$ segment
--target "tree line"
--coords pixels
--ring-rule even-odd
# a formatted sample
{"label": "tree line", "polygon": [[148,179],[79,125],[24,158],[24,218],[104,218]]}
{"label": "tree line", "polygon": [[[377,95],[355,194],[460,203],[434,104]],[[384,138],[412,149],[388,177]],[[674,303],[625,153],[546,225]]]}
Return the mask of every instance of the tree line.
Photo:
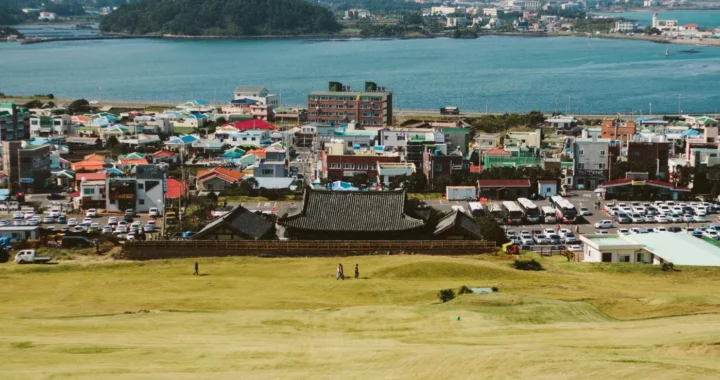
{"label": "tree line", "polygon": [[101,31],[139,35],[152,34],[165,34],[199,36],[237,36],[302,34],[338,32],[341,28],[330,11],[324,7],[313,5],[301,0],[208,0],[200,2],[193,0],[148,0],[133,4],[125,4],[103,19],[100,25]]}

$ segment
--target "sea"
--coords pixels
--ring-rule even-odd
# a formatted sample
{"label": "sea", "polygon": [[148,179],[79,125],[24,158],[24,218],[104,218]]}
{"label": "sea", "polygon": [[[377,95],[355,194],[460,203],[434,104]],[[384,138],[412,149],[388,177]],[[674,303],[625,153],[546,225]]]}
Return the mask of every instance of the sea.
{"label": "sea", "polygon": [[337,81],[356,89],[362,89],[367,80],[394,92],[394,107],[406,109],[435,109],[446,106],[457,106],[463,109],[496,112],[560,111],[574,114],[647,113],[701,112],[714,114],[720,107],[720,48],[579,37],[534,37],[488,36],[475,39],[395,39],[305,40],[301,39],[249,40],[185,40],[149,39],[70,41],[23,45],[14,42],[0,43],[0,92],[7,94],[54,94],[60,97],[96,99],[115,99],[181,102],[197,99],[222,103],[229,101],[236,85],[262,86],[279,95],[281,103],[287,105],[306,105],[308,93],[314,90],[327,90],[329,81]]}

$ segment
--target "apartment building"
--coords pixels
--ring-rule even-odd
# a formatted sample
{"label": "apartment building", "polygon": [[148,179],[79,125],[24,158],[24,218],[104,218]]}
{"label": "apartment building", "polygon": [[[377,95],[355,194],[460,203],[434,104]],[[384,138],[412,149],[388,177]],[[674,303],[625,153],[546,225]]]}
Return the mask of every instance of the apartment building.
{"label": "apartment building", "polygon": [[565,185],[569,185],[579,189],[594,189],[606,180],[609,160],[609,153],[610,139],[591,138],[576,138],[571,144],[571,150],[574,164],[573,166],[572,177],[567,176]]}
{"label": "apartment building", "polygon": [[13,195],[17,191],[29,193],[40,192],[48,186],[51,178],[51,145],[31,145],[24,141],[2,141],[2,152],[3,168],[5,173],[8,177],[8,187]]}
{"label": "apartment building", "polygon": [[2,103],[0,106],[0,141],[9,141],[29,139],[30,137],[30,114],[28,110],[20,107],[13,103]]}
{"label": "apartment building", "polygon": [[607,119],[602,121],[601,132],[601,139],[619,140],[625,142],[632,141],[636,132],[636,121],[625,121],[614,119]]}
{"label": "apartment building", "polygon": [[365,91],[353,91],[349,86],[345,86],[338,82],[330,82],[328,91],[312,91],[308,97],[308,122],[323,125],[342,125],[355,120],[359,126],[385,126],[392,125],[392,114],[393,100],[391,91],[386,91],[384,87],[377,86],[374,82],[365,82]]}
{"label": "apartment building", "polygon": [[270,94],[268,90],[264,87],[250,86],[239,86],[233,91],[234,100],[247,99],[256,101],[258,104],[268,106],[275,107],[279,107],[279,102],[277,94]]}

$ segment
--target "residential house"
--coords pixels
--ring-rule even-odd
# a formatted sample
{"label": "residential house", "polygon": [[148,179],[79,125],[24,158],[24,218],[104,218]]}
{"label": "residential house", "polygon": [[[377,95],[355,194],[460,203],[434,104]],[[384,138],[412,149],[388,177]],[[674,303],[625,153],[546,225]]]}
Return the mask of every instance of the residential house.
{"label": "residential house", "polygon": [[[271,135],[269,131],[265,130],[245,130],[245,131],[234,133],[230,133],[226,135],[220,135],[223,136],[228,136],[219,140],[221,143],[233,146],[245,146],[264,147],[272,144]],[[218,138],[217,133],[215,138]]]}
{"label": "residential house", "polygon": [[289,170],[287,158],[287,151],[283,149],[269,148],[266,151],[266,157],[255,162],[252,167],[254,178],[267,177],[289,177]]}
{"label": "residential house", "polygon": [[577,126],[577,120],[575,117],[562,115],[557,115],[545,120],[545,125],[552,128],[561,129],[565,129],[565,130],[573,128]]}
{"label": "residential house", "polygon": [[429,146],[424,152],[423,157],[423,172],[427,179],[428,183],[432,183],[433,180],[439,177],[456,173],[466,176],[469,174],[470,163],[463,156],[453,154],[447,155]]}
{"label": "residential house", "polygon": [[550,197],[558,194],[558,189],[557,185],[559,181],[554,179],[552,180],[538,180],[538,190],[537,194],[542,197]]}
{"label": "residential house", "polygon": [[207,121],[207,116],[203,114],[187,114],[183,118],[177,119],[173,122],[173,127],[176,131],[181,128],[188,129],[194,129],[203,128]]}
{"label": "residential house", "polygon": [[[704,148],[694,147],[690,149],[690,155],[687,162],[691,167],[709,167],[714,166],[720,164],[720,157],[718,157],[718,151],[717,147],[711,148]],[[667,166],[667,160],[666,163]]]}
{"label": "residential house", "polygon": [[106,177],[102,179],[90,180],[86,179],[86,174],[106,174],[104,173],[82,173],[77,176],[81,176],[82,179],[78,181],[80,184],[78,188],[80,193],[80,203],[83,208],[105,208],[107,202],[106,189]]}
{"label": "residential house", "polygon": [[71,116],[64,114],[63,115],[41,116],[30,116],[30,136],[35,137],[67,136],[69,132],[71,124]]}
{"label": "residential house", "polygon": [[702,129],[710,127],[716,128],[720,127],[718,121],[713,118],[706,116],[695,117],[687,115],[680,116],[685,121],[685,125],[692,128],[698,129]]}
{"label": "residential house", "polygon": [[608,168],[610,139],[601,139],[594,137],[590,138],[576,138],[571,144],[571,150],[574,164],[572,177],[567,176],[565,185],[580,189],[586,189],[593,190],[600,184],[605,181]]}
{"label": "residential house", "polygon": [[423,220],[414,218],[404,213],[406,200],[405,191],[331,191],[306,189],[302,206],[297,212],[278,219],[278,224],[285,228],[285,238],[304,240],[399,240],[419,238],[425,225]]}
{"label": "residential house", "polygon": [[176,108],[182,112],[192,114],[213,112],[214,108],[207,101],[201,100],[193,100],[176,106]]}
{"label": "residential house", "polygon": [[246,209],[239,205],[234,207],[231,211],[209,223],[202,230],[191,237],[192,240],[268,240],[275,238],[275,225],[272,221]]}
{"label": "residential house", "polygon": [[76,189],[82,193],[81,186],[83,181],[88,182],[102,181],[104,184],[109,175],[105,172],[88,172],[86,173],[75,173],[74,180],[74,189]]}
{"label": "residential house", "polygon": [[481,154],[483,151],[488,150],[495,148],[499,148],[503,137],[501,133],[491,134],[481,133],[474,136],[474,140],[473,149]]}
{"label": "residential house", "polygon": [[107,197],[105,209],[109,212],[121,212],[128,209],[133,209],[137,212],[147,212],[151,208],[158,208],[162,209],[165,201],[164,180],[165,174],[161,166],[156,165],[137,165],[134,178],[121,177],[113,178],[110,177],[106,179],[106,191]]}
{"label": "residential house", "polygon": [[180,157],[174,152],[167,150],[163,149],[149,155],[150,160],[152,164],[166,163],[170,165],[175,165],[179,164]]}
{"label": "residential house", "polygon": [[459,151],[463,156],[467,156],[470,145],[470,130],[466,128],[458,127],[450,127],[448,128],[443,128],[439,131],[444,135],[444,142],[447,146],[448,152],[454,152]]}
{"label": "residential house", "polygon": [[579,260],[585,262],[613,262],[651,264],[660,265],[667,262],[677,265],[690,266],[720,266],[720,248],[704,239],[699,239],[684,233],[675,234],[671,233],[650,233],[646,234],[620,235],[579,235],[584,248]]}
{"label": "residential house", "polygon": [[416,168],[414,164],[409,162],[403,162],[399,163],[395,162],[391,163],[387,162],[383,163],[378,162],[377,165],[377,183],[385,188],[389,188],[393,178],[397,176],[410,176],[416,173]]}
{"label": "residential house", "polygon": [[[627,160],[636,168],[641,168],[640,171],[660,173],[668,173],[669,146],[668,142],[629,142],[627,150]],[[716,148],[715,153],[718,153]]]}
{"label": "residential house", "polygon": [[463,27],[467,26],[467,18],[465,17],[447,17],[446,20],[446,28],[456,28]]}
{"label": "residential house", "polygon": [[[273,131],[277,129],[276,125],[271,124],[264,120],[258,119],[251,119],[242,121],[224,124],[223,126],[216,131],[216,136],[219,134],[223,134],[223,131],[227,131],[229,133],[236,132],[240,132],[250,130],[260,130]],[[226,127],[231,127],[235,130],[233,131],[230,129],[226,129]]]}
{"label": "residential house", "polygon": [[147,135],[143,133],[134,135],[124,136],[118,139],[119,143],[130,147],[135,148],[142,146],[154,145],[155,144],[160,145],[161,141],[158,135]]}
{"label": "residential house", "polygon": [[525,131],[521,131],[511,132],[506,135],[504,139],[504,148],[513,147],[521,147],[521,146],[533,148],[541,148],[542,140],[542,129],[536,129],[535,131],[529,132]]}
{"label": "residential house", "polygon": [[256,101],[260,104],[275,107],[279,106],[279,102],[277,94],[270,94],[268,90],[264,87],[244,86],[239,86],[233,91],[234,100],[247,99]]}
{"label": "residential house", "polygon": [[329,178],[335,180],[340,180],[360,174],[366,174],[369,180],[373,180],[377,177],[378,171],[377,167],[378,163],[393,162],[397,163],[401,162],[401,158],[399,154],[395,152],[387,152],[376,149],[359,149],[349,150],[343,141],[325,144],[326,151],[320,151],[320,167],[318,168],[321,173],[321,178]]}
{"label": "residential house", "polygon": [[632,141],[636,133],[636,121],[624,121],[616,119],[607,119],[602,121],[601,132],[601,139],[619,140],[625,142]]}
{"label": "residential house", "polygon": [[238,100],[233,100],[227,105],[222,107],[221,112],[227,115],[247,115],[254,119],[265,120],[274,120],[274,111],[272,106],[261,104],[254,100],[248,99],[240,99]]}
{"label": "residential house", "polygon": [[243,173],[231,169],[220,167],[216,167],[211,169],[198,171],[196,175],[196,185],[199,190],[204,191],[222,191],[235,184],[238,184],[243,177]]}

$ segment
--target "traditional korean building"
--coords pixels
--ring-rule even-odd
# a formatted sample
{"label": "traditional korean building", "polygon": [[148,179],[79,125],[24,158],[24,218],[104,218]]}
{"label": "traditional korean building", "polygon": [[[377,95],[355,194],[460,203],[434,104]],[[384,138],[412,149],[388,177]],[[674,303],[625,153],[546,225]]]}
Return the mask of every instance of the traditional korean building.
{"label": "traditional korean building", "polygon": [[330,191],[306,189],[302,210],[295,214],[284,216],[277,222],[286,229],[286,236],[291,239],[308,240],[398,240],[420,238],[423,232],[424,221],[405,215],[406,195],[404,191]]}
{"label": "traditional korean building", "polygon": [[447,240],[483,240],[480,230],[480,227],[474,219],[463,212],[455,210],[441,219],[436,226],[434,233],[436,239]]}
{"label": "traditional korean building", "polygon": [[273,222],[248,210],[241,206],[237,206],[228,213],[216,219],[210,223],[198,233],[192,236],[192,240],[269,240],[275,238],[275,230]]}

